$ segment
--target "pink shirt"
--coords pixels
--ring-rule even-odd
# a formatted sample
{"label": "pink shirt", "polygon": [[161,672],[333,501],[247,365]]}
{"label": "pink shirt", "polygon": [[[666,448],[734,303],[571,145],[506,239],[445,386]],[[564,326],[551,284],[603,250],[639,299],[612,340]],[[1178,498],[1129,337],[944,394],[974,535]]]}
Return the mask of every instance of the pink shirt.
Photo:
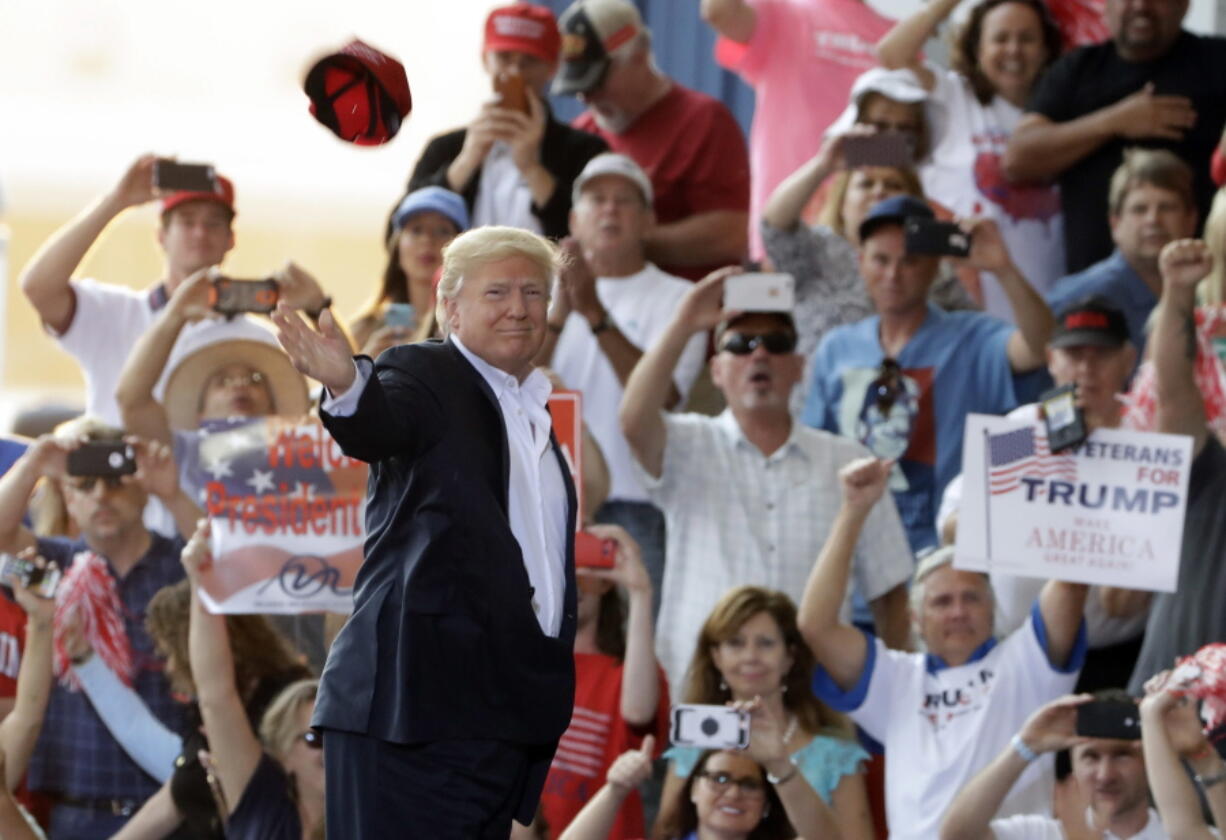
{"label": "pink shirt", "polygon": [[715,51],[718,63],[738,73],[754,89],[756,103],[750,138],[751,184],[750,244],[755,260],[764,254],[758,227],[762,207],[776,186],[818,151],[824,131],[846,107],[851,85],[860,74],[876,65],[875,44],[894,24],[858,0],[749,0],[756,12],[756,26],[750,41],[745,46],[720,37]]}

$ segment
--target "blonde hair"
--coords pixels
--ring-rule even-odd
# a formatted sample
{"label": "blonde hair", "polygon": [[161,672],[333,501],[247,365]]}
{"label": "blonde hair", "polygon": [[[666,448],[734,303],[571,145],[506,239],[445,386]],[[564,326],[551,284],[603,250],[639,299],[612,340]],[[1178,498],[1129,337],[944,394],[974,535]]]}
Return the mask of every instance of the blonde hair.
{"label": "blonde hair", "polygon": [[[858,170],[863,166],[855,169],[841,171],[834,176],[826,198],[816,219],[818,223],[826,226],[845,239],[852,241],[843,218],[843,205],[852,179]],[[898,167],[878,167],[890,169],[898,173],[905,186],[905,193],[923,199],[925,197],[922,185],[914,169]]]}
{"label": "blonde hair", "polygon": [[299,709],[306,704],[314,702],[318,693],[319,681],[315,679],[304,679],[291,684],[279,693],[266,710],[260,724],[260,738],[269,754],[282,763],[300,734],[296,718]]}
{"label": "blonde hair", "polygon": [[548,293],[553,277],[563,266],[563,257],[560,251],[545,238],[523,229],[504,226],[485,226],[470,230],[453,239],[443,250],[443,267],[436,298],[436,315],[444,336],[450,332],[445,307],[447,301],[455,298],[460,293],[464,277],[486,264],[514,257],[523,257],[535,264],[546,283]]}
{"label": "blonde hair", "polygon": [[1206,279],[1200,284],[1199,291],[1200,302],[1204,305],[1220,306],[1226,303],[1226,188],[1221,188],[1216,193],[1204,227],[1203,237],[1213,258],[1212,270]]}

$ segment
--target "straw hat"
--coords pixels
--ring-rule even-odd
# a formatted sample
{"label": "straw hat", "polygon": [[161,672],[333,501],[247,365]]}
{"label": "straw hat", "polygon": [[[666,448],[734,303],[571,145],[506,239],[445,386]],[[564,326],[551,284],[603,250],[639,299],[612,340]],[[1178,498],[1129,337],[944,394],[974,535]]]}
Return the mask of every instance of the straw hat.
{"label": "straw hat", "polygon": [[180,431],[199,427],[199,407],[206,382],[216,371],[233,364],[243,364],[262,374],[273,398],[273,414],[290,417],[305,415],[310,406],[307,384],[304,378],[293,366],[288,356],[278,346],[254,339],[221,339],[205,344],[183,357],[167,378],[163,400],[172,428]]}

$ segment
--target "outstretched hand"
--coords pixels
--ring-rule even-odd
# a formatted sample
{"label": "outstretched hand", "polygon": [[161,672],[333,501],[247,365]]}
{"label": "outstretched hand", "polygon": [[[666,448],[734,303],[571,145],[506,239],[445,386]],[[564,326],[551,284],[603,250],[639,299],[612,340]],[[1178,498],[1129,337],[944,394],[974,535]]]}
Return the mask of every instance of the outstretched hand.
{"label": "outstretched hand", "polygon": [[858,459],[844,466],[838,473],[843,492],[843,504],[847,507],[860,512],[866,512],[872,508],[882,496],[887,486],[894,461],[868,457]]}
{"label": "outstretched hand", "polygon": [[276,326],[278,339],[298,371],[320,382],[334,395],[341,394],[353,384],[356,374],[351,347],[337,325],[330,309],[323,310],[318,320],[318,329],[312,328],[294,308],[281,301],[273,312],[272,319]]}

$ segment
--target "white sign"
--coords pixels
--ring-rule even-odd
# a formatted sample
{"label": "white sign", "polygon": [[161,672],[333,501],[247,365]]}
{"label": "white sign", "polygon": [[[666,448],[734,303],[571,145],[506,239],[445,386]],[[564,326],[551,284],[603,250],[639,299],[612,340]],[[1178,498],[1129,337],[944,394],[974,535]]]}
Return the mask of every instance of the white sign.
{"label": "white sign", "polygon": [[1108,429],[1097,429],[1080,447],[1054,454],[1049,451],[1043,424],[1023,424],[1000,417],[971,414],[967,419],[963,450],[963,498],[959,513],[954,565],[958,568],[1156,591],[1176,590],[1191,461],[1191,437]]}

